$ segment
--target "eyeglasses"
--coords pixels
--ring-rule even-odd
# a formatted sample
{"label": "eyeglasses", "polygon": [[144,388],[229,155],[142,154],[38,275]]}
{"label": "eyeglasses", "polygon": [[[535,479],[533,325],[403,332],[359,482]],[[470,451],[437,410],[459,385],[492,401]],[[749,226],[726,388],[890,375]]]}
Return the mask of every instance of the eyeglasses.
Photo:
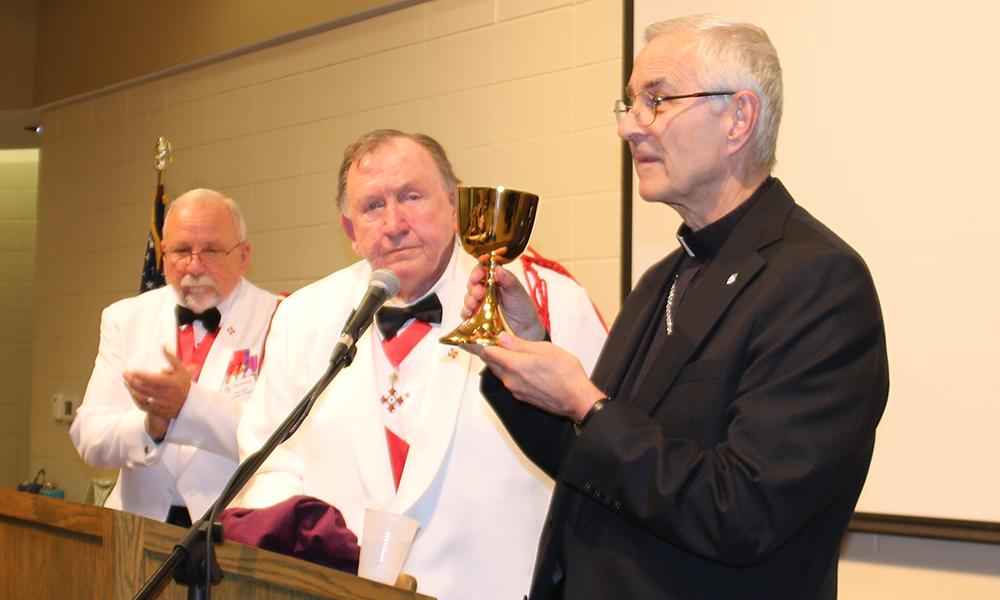
{"label": "eyeglasses", "polygon": [[219,263],[234,250],[245,243],[241,241],[236,244],[227,250],[208,248],[197,251],[192,250],[189,248],[182,248],[174,250],[165,250],[164,253],[174,264],[189,264],[196,255],[204,265],[215,265]]}
{"label": "eyeglasses", "polygon": [[660,105],[673,100],[731,95],[737,92],[729,91],[699,92],[680,95],[655,95],[647,91],[639,93],[636,97],[632,99],[632,104],[628,104],[623,100],[616,100],[613,111],[620,126],[627,113],[632,113],[639,125],[645,127],[651,125],[655,120]]}

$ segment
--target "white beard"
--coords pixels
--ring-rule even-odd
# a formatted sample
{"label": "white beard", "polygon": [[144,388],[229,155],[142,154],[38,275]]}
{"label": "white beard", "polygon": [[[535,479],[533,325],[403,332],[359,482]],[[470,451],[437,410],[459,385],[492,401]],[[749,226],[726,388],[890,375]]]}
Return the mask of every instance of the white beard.
{"label": "white beard", "polygon": [[[178,303],[196,313],[200,313],[219,304],[221,300],[214,278],[210,275],[206,274],[198,277],[191,275],[184,276],[179,284],[179,289],[175,289],[178,299]],[[194,287],[207,287],[207,291],[200,291],[196,293],[189,290]]]}

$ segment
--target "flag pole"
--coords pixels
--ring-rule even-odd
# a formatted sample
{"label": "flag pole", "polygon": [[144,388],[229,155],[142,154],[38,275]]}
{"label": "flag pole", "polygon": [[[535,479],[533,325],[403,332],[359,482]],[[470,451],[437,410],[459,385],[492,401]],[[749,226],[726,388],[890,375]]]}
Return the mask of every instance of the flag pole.
{"label": "flag pole", "polygon": [[139,289],[140,293],[162,287],[165,283],[163,275],[161,242],[166,206],[169,201],[164,191],[164,172],[172,161],[172,146],[165,137],[159,136],[154,145],[153,166],[157,175],[157,186],[153,204]]}

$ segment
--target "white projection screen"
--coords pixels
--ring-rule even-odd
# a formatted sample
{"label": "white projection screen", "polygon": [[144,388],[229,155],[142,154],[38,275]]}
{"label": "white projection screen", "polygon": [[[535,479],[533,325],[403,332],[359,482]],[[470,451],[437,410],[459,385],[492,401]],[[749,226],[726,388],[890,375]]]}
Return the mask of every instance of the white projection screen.
{"label": "white projection screen", "polygon": [[[715,12],[749,20],[767,29],[783,63],[785,102],[775,173],[803,206],[835,230],[866,258],[879,291],[887,331],[891,386],[889,403],[878,431],[876,453],[857,512],[947,522],[1000,533],[1000,313],[1000,70],[1000,5],[982,0],[957,0],[946,3],[845,0],[834,2],[763,0],[751,3],[734,0],[635,0],[633,7],[634,50],[640,49],[646,24],[684,14]],[[676,247],[677,215],[665,205],[654,205],[632,198],[632,284],[649,265]]]}

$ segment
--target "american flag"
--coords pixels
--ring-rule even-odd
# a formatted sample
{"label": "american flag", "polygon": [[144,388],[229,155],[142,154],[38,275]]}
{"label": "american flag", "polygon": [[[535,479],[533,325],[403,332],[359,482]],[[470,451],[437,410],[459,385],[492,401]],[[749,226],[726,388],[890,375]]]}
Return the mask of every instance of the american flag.
{"label": "american flag", "polygon": [[161,242],[165,211],[169,200],[164,191],[163,184],[158,184],[157,191],[152,210],[149,234],[147,240],[139,290],[139,294],[164,286],[165,282],[162,269],[162,259]]}

